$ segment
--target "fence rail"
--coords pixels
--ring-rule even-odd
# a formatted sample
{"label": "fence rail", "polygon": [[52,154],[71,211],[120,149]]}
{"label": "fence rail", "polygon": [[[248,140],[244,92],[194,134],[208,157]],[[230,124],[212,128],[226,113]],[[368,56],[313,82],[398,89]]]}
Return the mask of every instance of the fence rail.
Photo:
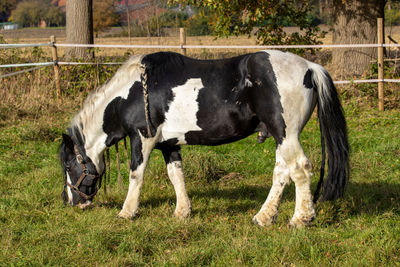
{"label": "fence rail", "polygon": [[335,48],[377,48],[382,47],[386,48],[395,47],[400,47],[400,44],[337,44],[315,45],[247,45],[131,45],[109,44],[80,44],[58,43],[52,44],[54,43],[47,43],[18,44],[0,44],[0,49],[13,48],[17,48],[38,47],[45,46],[52,47],[50,46],[61,47],[75,47],[98,48],[113,48],[130,49],[128,48],[137,49],[261,49],[294,49],[298,48],[303,49]]}
{"label": "fence rail", "polygon": [[23,70],[8,74],[0,75],[0,79],[49,66],[53,66],[54,70],[57,90],[57,96],[60,96],[61,90],[59,84],[59,65],[89,65],[93,64],[106,65],[110,65],[123,64],[116,62],[105,62],[101,63],[89,62],[59,62],[57,56],[57,47],[74,47],[97,48],[110,48],[133,49],[180,49],[182,54],[186,55],[186,49],[256,49],[260,50],[267,49],[309,49],[332,48],[336,49],[345,48],[378,48],[378,79],[339,81],[334,81],[336,85],[359,83],[378,83],[379,103],[379,110],[383,110],[383,84],[388,82],[393,83],[400,83],[400,79],[384,79],[383,72],[383,48],[390,47],[400,48],[400,44],[383,44],[383,26],[382,19],[378,19],[378,43],[374,44],[338,44],[316,45],[252,45],[248,46],[236,45],[186,45],[186,33],[182,27],[180,31],[180,45],[129,45],[107,44],[74,44],[56,43],[54,36],[51,36],[49,43],[24,44],[0,44],[0,49],[38,47],[48,46],[52,48],[53,58],[53,62],[27,63],[0,65],[0,68],[25,67],[34,66],[34,68]]}
{"label": "fence rail", "polygon": [[[4,65],[0,65],[0,68],[23,67],[36,66],[36,68],[32,68],[11,73],[0,76],[2,78],[8,77],[39,69],[43,67],[49,66],[60,65],[120,65],[124,62],[65,62],[61,61],[59,62],[49,62],[33,63],[11,64]],[[400,79],[364,79],[360,80],[352,80],[338,81],[334,81],[334,84],[340,85],[343,84],[367,83],[389,82],[392,83],[400,83]]]}

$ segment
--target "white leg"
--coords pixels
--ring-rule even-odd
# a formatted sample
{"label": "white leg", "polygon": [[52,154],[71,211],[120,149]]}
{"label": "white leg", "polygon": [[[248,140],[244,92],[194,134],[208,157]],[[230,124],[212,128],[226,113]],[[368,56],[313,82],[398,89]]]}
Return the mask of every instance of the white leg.
{"label": "white leg", "polygon": [[315,211],[310,188],[312,173],[312,165],[304,153],[297,136],[292,136],[286,138],[278,148],[289,169],[290,177],[295,184],[296,197],[295,212],[290,222],[290,226],[298,228],[308,225],[315,217]]}
{"label": "white leg", "polygon": [[271,188],[267,198],[265,202],[258,213],[253,217],[253,222],[261,226],[266,226],[274,223],[276,219],[278,214],[278,210],[280,202],[285,186],[290,182],[289,171],[284,161],[280,157],[277,150],[276,158],[277,156],[273,177],[273,184]]}
{"label": "white leg", "polygon": [[143,184],[144,173],[145,167],[146,169],[147,162],[143,162],[135,171],[130,170],[129,185],[128,192],[122,209],[118,215],[118,217],[127,219],[131,219],[137,215],[139,206],[141,189]]}
{"label": "white leg", "polygon": [[296,194],[296,200],[295,211],[293,216],[290,222],[290,226],[297,228],[300,228],[308,225],[316,216],[314,208],[314,204],[312,200],[312,196],[310,188],[312,173],[312,166],[307,158],[303,153],[303,156],[291,171],[291,179],[295,182]]}
{"label": "white leg", "polygon": [[277,147],[276,156],[277,159],[274,171],[273,184],[267,199],[258,213],[254,216],[253,221],[260,226],[264,226],[272,224],[276,219],[281,198],[285,185],[290,182],[290,178],[294,181],[296,189],[296,204],[294,214],[290,222],[290,226],[298,228],[308,225],[315,217],[315,212],[310,189],[312,170],[312,165],[306,157],[296,135],[296,137],[290,138],[285,138],[283,142]]}
{"label": "white leg", "polygon": [[[152,138],[145,138],[139,133],[140,140],[136,139],[131,145],[132,149],[132,161],[131,168],[135,169],[130,171],[129,184],[128,192],[122,209],[118,215],[121,218],[130,219],[136,216],[138,212],[139,205],[140,199],[140,195],[143,183],[144,177],[144,172],[146,168],[150,154],[155,145],[158,138],[159,134]],[[140,152],[138,148],[141,148]]]}
{"label": "white leg", "polygon": [[177,199],[176,203],[176,207],[174,215],[179,218],[185,218],[189,216],[191,212],[191,204],[188,196],[186,190],[185,186],[183,170],[181,161],[174,161],[167,164],[168,175],[174,187]]}

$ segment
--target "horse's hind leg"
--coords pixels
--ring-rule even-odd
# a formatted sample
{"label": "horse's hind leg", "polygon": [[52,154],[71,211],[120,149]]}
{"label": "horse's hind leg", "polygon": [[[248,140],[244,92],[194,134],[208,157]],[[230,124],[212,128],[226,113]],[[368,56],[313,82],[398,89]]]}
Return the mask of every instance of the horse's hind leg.
{"label": "horse's hind leg", "polygon": [[174,213],[175,216],[179,218],[185,218],[189,216],[191,212],[191,204],[185,188],[184,175],[182,166],[182,162],[180,152],[180,146],[173,146],[171,147],[164,147],[161,149],[167,166],[168,175],[170,180],[173,184],[176,195],[176,207]]}
{"label": "horse's hind leg", "polygon": [[279,153],[287,164],[291,180],[295,183],[296,202],[294,214],[290,222],[290,226],[298,228],[308,225],[315,217],[315,213],[310,186],[311,185],[312,169],[312,165],[304,153],[298,138],[298,135],[290,135],[283,140],[282,144],[278,146]]}
{"label": "horse's hind leg", "polygon": [[144,177],[144,172],[146,168],[150,154],[155,145],[157,137],[149,138],[145,138],[139,133],[130,137],[131,143],[131,155],[132,157],[130,169],[129,184],[128,192],[122,209],[118,215],[118,217],[123,218],[130,219],[136,216],[138,212],[139,205],[140,199],[140,195],[143,183]]}
{"label": "horse's hind leg", "polygon": [[274,171],[274,177],[273,184],[268,197],[262,208],[253,220],[260,225],[267,225],[273,222],[277,214],[277,210],[284,186],[289,182],[289,177],[294,181],[296,189],[296,202],[294,214],[290,222],[290,226],[295,227],[302,227],[308,225],[315,217],[315,213],[310,188],[312,172],[312,165],[304,153],[297,136],[290,136],[283,139],[282,143],[277,148],[276,154],[277,162]]}
{"label": "horse's hind leg", "polygon": [[253,217],[253,222],[261,226],[266,226],[274,223],[276,219],[278,214],[278,210],[283,191],[285,187],[290,181],[289,170],[285,162],[279,154],[279,152],[277,149],[276,156],[276,161],[273,176],[273,183],[267,198],[265,202],[258,213]]}

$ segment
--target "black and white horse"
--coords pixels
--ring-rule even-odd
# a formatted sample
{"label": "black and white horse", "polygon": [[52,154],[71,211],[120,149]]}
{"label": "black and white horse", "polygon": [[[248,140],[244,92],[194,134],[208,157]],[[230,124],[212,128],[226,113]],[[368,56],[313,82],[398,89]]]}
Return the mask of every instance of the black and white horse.
{"label": "black and white horse", "polygon": [[[253,221],[262,226],[272,224],[277,216],[278,208],[284,188],[292,179],[296,189],[296,206],[290,225],[300,227],[308,224],[315,216],[314,205],[310,188],[312,172],[312,166],[299,143],[299,135],[317,105],[320,124],[323,160],[318,188],[322,187],[321,200],[333,200],[343,195],[346,182],[349,175],[349,149],[345,119],[337,93],[331,78],[324,68],[288,52],[270,50],[219,60],[197,60],[174,53],[166,52],[131,57],[116,73],[109,82],[89,95],[82,108],[73,119],[60,147],[60,155],[65,175],[63,198],[66,203],[83,207],[90,205],[105,167],[103,151],[126,136],[131,137],[131,161],[128,194],[118,217],[131,219],[138,213],[139,199],[145,170],[151,151],[155,148],[162,151],[167,167],[168,175],[174,187],[177,199],[174,215],[181,218],[189,216],[192,207],[186,191],[180,153],[180,145],[220,145],[244,138],[258,131],[261,141],[271,135],[276,143],[276,162],[273,174],[273,183],[268,196],[258,213],[254,216]],[[325,161],[325,146],[328,154],[328,176],[322,183]]]}

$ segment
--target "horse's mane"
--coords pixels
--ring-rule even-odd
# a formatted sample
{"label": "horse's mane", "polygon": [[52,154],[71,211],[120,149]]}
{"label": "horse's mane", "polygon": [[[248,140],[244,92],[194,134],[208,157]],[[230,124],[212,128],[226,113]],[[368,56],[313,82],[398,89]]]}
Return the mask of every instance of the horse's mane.
{"label": "horse's mane", "polygon": [[131,57],[121,66],[110,80],[90,93],[85,100],[80,110],[75,115],[71,121],[70,128],[71,134],[75,136],[81,135],[84,141],[85,137],[82,130],[90,123],[94,121],[96,116],[99,116],[97,108],[102,105],[111,102],[117,92],[123,88],[127,85],[129,85],[128,92],[135,74],[142,73],[143,64],[142,66],[141,61],[143,55],[135,55]]}

